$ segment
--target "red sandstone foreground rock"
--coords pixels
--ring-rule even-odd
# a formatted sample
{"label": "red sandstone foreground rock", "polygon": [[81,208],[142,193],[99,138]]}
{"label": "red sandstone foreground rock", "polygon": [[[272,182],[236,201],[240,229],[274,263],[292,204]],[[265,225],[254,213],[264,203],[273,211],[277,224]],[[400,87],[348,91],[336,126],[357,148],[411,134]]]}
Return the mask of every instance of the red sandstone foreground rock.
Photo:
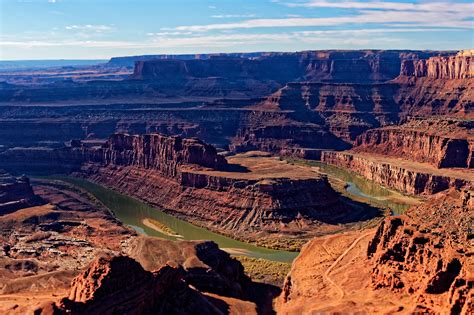
{"label": "red sandstone foreground rock", "polygon": [[[197,290],[191,288],[183,281],[183,273],[180,268],[165,265],[154,272],[145,271],[141,265],[129,257],[123,256],[98,258],[80,275],[73,280],[69,297],[61,300],[60,304],[47,307],[52,309],[54,314],[118,314],[187,314],[191,313],[210,314],[224,314],[221,310]],[[43,313],[48,313],[49,309],[43,309]]]}
{"label": "red sandstone foreground rock", "polygon": [[[246,313],[255,314],[257,309],[264,313],[269,311],[266,294],[275,294],[275,287],[268,288],[264,285],[257,286],[245,275],[242,265],[211,242],[197,241],[173,241],[137,235],[134,231],[122,225],[99,202],[77,188],[59,181],[37,181],[34,191],[46,203],[42,206],[22,208],[7,214],[0,214],[0,314],[63,314],[87,314],[124,312],[138,314],[150,312],[160,314],[189,313],[197,309],[205,313],[226,314]],[[69,297],[59,301],[64,296]]]}
{"label": "red sandstone foreground rock", "polygon": [[306,245],[298,258],[294,261],[291,271],[286,280],[283,292],[277,304],[277,311],[281,314],[303,314],[339,312],[373,313],[403,313],[420,312],[432,314],[471,314],[474,310],[474,286],[473,236],[474,214],[473,191],[452,191],[435,195],[427,203],[409,210],[405,215],[387,218],[376,231],[367,231],[316,238]]}

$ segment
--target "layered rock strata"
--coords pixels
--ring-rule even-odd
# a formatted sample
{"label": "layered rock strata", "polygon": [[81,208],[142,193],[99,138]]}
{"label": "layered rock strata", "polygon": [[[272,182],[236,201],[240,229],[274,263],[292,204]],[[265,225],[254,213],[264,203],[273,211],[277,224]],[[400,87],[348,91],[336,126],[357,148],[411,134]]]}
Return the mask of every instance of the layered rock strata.
{"label": "layered rock strata", "polygon": [[432,119],[421,120],[414,119],[405,124],[397,126],[391,126],[369,130],[358,137],[355,142],[356,146],[352,151],[381,154],[393,157],[400,157],[419,162],[426,162],[438,168],[447,168],[451,167],[466,168],[474,168],[474,123],[471,121],[460,121],[454,120]]}
{"label": "layered rock strata", "polygon": [[249,155],[230,157],[231,163],[217,153],[214,147],[195,139],[185,139],[154,134],[139,136],[117,134],[111,136],[107,142],[100,147],[88,147],[76,142],[74,146],[48,151],[41,155],[36,155],[29,159],[18,159],[17,150],[8,150],[0,154],[0,162],[16,171],[34,168],[39,165],[48,170],[61,169],[66,172],[75,171],[88,178],[139,198],[182,218],[215,231],[243,238],[255,238],[258,233],[272,236],[276,232],[294,236],[297,230],[303,233],[315,233],[310,227],[321,223],[335,223],[347,214],[336,193],[330,186],[327,178],[298,166],[294,166],[269,156]]}
{"label": "layered rock strata", "polygon": [[412,60],[403,60],[401,64],[401,76],[426,77],[436,79],[468,79],[474,77],[474,61],[472,59],[474,51],[460,51],[456,56],[432,57],[428,59]]}
{"label": "layered rock strata", "polygon": [[326,163],[350,170],[366,178],[384,186],[390,188],[406,193],[414,195],[425,194],[433,194],[453,187],[458,188],[466,187],[474,182],[474,173],[471,171],[466,172],[453,170],[447,171],[439,170],[432,166],[400,159],[395,159],[380,155],[375,155],[361,154],[346,152],[336,152],[324,151],[321,156],[321,160]]}

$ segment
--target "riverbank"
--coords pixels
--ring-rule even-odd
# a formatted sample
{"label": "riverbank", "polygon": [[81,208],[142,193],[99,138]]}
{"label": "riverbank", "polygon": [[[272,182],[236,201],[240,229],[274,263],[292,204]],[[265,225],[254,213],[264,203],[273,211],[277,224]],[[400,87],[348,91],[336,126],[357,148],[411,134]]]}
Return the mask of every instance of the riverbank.
{"label": "riverbank", "polygon": [[142,223],[146,226],[159,232],[160,233],[173,237],[180,238],[184,237],[183,236],[176,233],[168,227],[160,222],[156,220],[146,218],[142,220]]}
{"label": "riverbank", "polygon": [[348,170],[324,163],[316,161],[297,159],[289,159],[288,161],[297,165],[305,166],[316,172],[327,176],[332,187],[342,195],[352,200],[364,203],[384,209],[388,209],[390,213],[395,215],[402,214],[410,207],[420,205],[424,200],[420,197],[413,197],[394,190],[386,188],[379,184],[368,180],[357,174]]}

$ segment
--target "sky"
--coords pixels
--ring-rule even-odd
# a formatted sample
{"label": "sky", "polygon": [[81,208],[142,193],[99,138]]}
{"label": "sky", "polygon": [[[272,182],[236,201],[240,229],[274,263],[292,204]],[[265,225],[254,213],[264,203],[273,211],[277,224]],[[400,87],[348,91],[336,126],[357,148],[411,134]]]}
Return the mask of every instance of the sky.
{"label": "sky", "polygon": [[395,0],[362,1],[352,0],[168,0],[0,0],[0,60],[67,59],[105,59],[115,56],[154,54],[175,54],[229,52],[292,51],[328,49],[410,49],[453,50],[474,48],[474,2],[470,0],[415,1]]}

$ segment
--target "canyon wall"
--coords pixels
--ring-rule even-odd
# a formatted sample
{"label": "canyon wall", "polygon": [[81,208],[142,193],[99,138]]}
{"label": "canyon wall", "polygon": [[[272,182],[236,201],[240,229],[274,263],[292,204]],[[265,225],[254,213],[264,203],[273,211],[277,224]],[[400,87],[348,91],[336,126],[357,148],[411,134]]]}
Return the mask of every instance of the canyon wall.
{"label": "canyon wall", "polygon": [[453,187],[458,188],[465,187],[473,183],[469,175],[465,177],[458,173],[454,175],[444,174],[441,172],[435,172],[430,169],[413,167],[410,162],[399,164],[393,161],[386,161],[383,156],[363,156],[345,152],[334,152],[326,151],[322,153],[321,161],[346,169],[348,169],[366,178],[386,187],[394,189],[406,193],[414,195],[423,194],[433,194]]}
{"label": "canyon wall", "polygon": [[238,55],[212,55],[205,58],[160,58],[136,61],[134,74],[130,77],[134,79],[159,80],[166,78],[174,80],[186,77],[198,78],[205,77],[223,77],[232,79],[238,77],[265,82],[275,82],[282,84],[292,81],[316,81],[339,82],[380,82],[392,79],[398,76],[402,60],[416,58],[425,58],[437,52],[363,50],[365,51],[307,51],[296,53],[263,53],[259,55],[249,56],[244,54]]}
{"label": "canyon wall", "polygon": [[399,157],[419,162],[424,162],[429,163],[438,168],[447,168],[451,167],[470,168],[474,168],[474,133],[472,132],[474,125],[473,121],[463,121],[436,119],[429,120],[411,120],[410,122],[397,126],[391,126],[369,130],[362,134],[356,139],[354,151],[381,154],[393,157]]}
{"label": "canyon wall", "polygon": [[409,60],[403,60],[401,64],[401,71],[400,75],[403,76],[424,77],[436,79],[468,79],[474,77],[474,62],[473,57],[474,51],[463,51],[454,56],[434,57],[430,57],[429,59]]}

